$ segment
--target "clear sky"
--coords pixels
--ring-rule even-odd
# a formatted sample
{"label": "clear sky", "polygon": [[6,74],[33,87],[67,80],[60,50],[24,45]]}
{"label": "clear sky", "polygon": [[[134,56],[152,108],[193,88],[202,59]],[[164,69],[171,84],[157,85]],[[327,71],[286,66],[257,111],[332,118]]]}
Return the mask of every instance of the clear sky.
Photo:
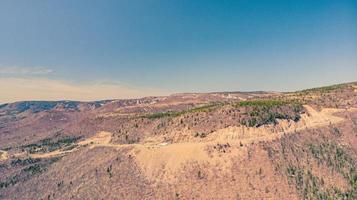
{"label": "clear sky", "polygon": [[1,0],[0,5],[0,102],[37,99],[67,99],[88,100],[102,98],[119,98],[166,94],[180,92],[230,91],[269,90],[288,91],[342,82],[357,81],[357,1],[338,0],[334,1],[324,0],[259,0],[193,0],[97,0],[63,0],[59,1],[27,0]]}

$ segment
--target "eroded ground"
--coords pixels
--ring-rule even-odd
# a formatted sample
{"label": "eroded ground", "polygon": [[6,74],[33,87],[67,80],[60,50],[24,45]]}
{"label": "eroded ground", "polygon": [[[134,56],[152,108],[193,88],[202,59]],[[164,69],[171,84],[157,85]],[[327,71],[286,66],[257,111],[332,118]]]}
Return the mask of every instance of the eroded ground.
{"label": "eroded ground", "polygon": [[[60,129],[57,123],[56,131],[50,132],[37,140],[30,140],[25,137],[15,140],[15,136],[5,136],[13,141],[0,151],[0,199],[143,199],[212,199],[352,199],[357,198],[357,153],[357,109],[355,85],[344,88],[323,88],[323,94],[318,90],[292,94],[274,94],[268,95],[224,96],[235,101],[207,103],[202,96],[194,95],[184,98],[183,104],[168,98],[143,100],[143,104],[136,106],[134,101],[123,102],[119,105],[128,104],[113,111],[113,102],[98,109],[102,111],[90,110],[79,123],[83,128],[75,127],[79,134],[64,135],[63,132],[73,130],[74,123]],[[38,119],[45,120],[46,113],[39,113]],[[58,112],[51,111],[50,117],[59,116]],[[89,128],[93,131],[85,135]],[[219,98],[213,95],[210,100]],[[64,116],[60,114],[61,123]]]}

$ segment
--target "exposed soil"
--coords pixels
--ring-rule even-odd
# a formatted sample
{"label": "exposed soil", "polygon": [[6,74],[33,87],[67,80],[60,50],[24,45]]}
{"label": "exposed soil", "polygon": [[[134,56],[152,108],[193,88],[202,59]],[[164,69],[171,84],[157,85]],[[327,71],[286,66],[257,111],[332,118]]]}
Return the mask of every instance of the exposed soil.
{"label": "exposed soil", "polygon": [[277,93],[223,93],[201,94],[179,94],[166,97],[152,97],[135,100],[124,100],[104,101],[95,103],[43,102],[19,103],[0,107],[0,199],[353,199],[357,198],[357,117],[356,84],[346,84],[285,94]]}

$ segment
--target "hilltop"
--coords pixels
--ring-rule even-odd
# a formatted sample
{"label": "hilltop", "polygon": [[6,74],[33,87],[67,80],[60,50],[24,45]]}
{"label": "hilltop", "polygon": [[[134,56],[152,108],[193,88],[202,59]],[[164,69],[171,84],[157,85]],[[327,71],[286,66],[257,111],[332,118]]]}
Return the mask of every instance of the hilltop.
{"label": "hilltop", "polygon": [[167,96],[120,100],[110,100],[90,102],[62,101],[33,101],[19,102],[0,105],[0,199],[357,199],[357,82],[285,93],[273,92],[240,92],[184,93]]}

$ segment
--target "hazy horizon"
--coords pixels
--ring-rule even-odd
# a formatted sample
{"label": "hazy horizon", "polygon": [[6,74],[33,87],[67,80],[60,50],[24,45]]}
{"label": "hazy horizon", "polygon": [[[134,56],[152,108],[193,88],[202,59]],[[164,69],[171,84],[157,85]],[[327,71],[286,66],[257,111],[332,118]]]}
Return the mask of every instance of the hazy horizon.
{"label": "hazy horizon", "polygon": [[250,1],[150,1],[68,1],[21,1],[0,1],[0,4],[0,87],[0,103],[29,100],[96,100],[165,95],[188,92],[255,91],[294,91],[309,88],[356,81],[357,67],[357,2],[352,0],[332,1],[264,1],[260,0]]}

